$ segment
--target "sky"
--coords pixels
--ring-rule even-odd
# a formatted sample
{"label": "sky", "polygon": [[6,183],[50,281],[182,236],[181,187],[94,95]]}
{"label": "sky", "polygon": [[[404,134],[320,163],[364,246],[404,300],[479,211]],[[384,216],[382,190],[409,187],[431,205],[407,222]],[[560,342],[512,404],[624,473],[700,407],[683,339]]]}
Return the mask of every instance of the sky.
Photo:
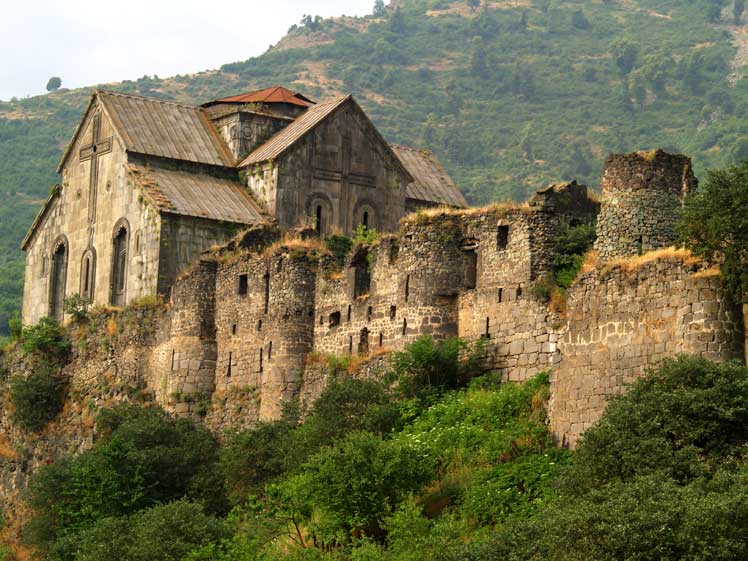
{"label": "sky", "polygon": [[0,25],[0,100],[44,93],[49,77],[60,76],[63,87],[73,88],[156,75],[163,77],[214,69],[226,63],[243,60],[259,55],[284,36],[287,30],[307,13],[320,16],[365,15],[372,11],[374,0],[217,0],[132,0],[122,1],[66,0],[23,0],[3,3]]}

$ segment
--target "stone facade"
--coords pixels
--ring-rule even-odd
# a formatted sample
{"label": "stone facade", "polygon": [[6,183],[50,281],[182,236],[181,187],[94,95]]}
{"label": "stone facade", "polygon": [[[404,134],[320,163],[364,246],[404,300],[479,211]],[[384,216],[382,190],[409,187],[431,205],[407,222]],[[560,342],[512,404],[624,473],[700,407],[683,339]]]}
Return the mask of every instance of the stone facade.
{"label": "stone facade", "polygon": [[685,156],[668,154],[660,150],[622,155],[612,155],[607,158],[601,184],[604,201],[598,221],[598,236],[596,247],[600,260],[605,261],[620,257],[632,257],[656,249],[672,245],[678,240],[675,225],[677,214],[683,196],[697,187],[697,181],[692,170],[691,160]]}

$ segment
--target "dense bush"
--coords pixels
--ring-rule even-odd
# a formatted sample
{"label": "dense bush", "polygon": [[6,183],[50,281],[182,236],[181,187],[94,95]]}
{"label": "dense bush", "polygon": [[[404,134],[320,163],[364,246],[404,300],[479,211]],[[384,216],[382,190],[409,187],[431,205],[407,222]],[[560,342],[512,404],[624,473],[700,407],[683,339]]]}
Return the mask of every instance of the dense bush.
{"label": "dense bush", "polygon": [[[31,478],[29,489],[29,501],[37,515],[28,528],[28,541],[48,551],[56,542],[68,544],[73,551],[82,532],[100,519],[128,515],[149,507],[186,497],[203,503],[210,512],[222,512],[225,507],[223,488],[217,468],[217,444],[205,429],[196,428],[189,420],[174,420],[159,409],[146,409],[129,406],[120,406],[102,412],[98,425],[100,437],[91,449],[77,456],[63,459],[42,468]],[[69,552],[59,559],[71,559]]]}
{"label": "dense bush", "polygon": [[51,318],[44,317],[36,324],[23,327],[21,334],[21,347],[25,353],[32,355],[38,360],[56,364],[63,363],[71,348],[71,343],[64,330],[57,321]]}
{"label": "dense bush", "polygon": [[60,413],[64,404],[66,381],[58,372],[57,368],[45,362],[41,362],[35,367],[33,372],[26,377],[17,375],[10,379],[10,397],[14,410],[13,416],[14,422],[27,431],[36,432],[42,429]]}

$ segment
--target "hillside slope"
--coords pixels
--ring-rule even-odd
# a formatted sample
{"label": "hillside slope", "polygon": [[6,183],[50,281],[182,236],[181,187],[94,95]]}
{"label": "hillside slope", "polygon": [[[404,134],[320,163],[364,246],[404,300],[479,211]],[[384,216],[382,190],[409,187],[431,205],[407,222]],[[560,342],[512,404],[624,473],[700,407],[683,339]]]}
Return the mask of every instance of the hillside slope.
{"label": "hillside slope", "polygon": [[[520,199],[547,182],[574,177],[595,186],[606,153],[659,146],[694,156],[697,173],[748,156],[748,123],[740,117],[748,97],[748,81],[744,77],[748,58],[746,14],[738,13],[732,0],[490,0],[481,8],[471,8],[466,0],[399,0],[383,17],[339,18],[292,28],[279,44],[260,57],[226,65],[215,71],[163,79],[149,77],[107,86],[117,90],[198,103],[223,95],[282,83],[317,99],[341,91],[352,91],[390,141],[433,148],[473,204],[504,198]],[[54,167],[87,100],[87,88],[0,103],[0,249],[0,327],[19,302],[23,258],[17,247],[42,198],[56,179]]]}

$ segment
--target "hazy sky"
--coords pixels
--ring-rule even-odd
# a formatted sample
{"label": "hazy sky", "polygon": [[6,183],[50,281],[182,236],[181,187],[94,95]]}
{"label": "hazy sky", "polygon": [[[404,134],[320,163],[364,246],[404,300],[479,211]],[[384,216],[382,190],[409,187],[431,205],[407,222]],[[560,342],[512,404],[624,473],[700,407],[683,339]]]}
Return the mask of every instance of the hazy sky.
{"label": "hazy sky", "polygon": [[0,20],[0,100],[44,93],[48,77],[61,76],[64,87],[80,87],[156,74],[162,77],[216,68],[225,63],[243,60],[262,53],[306,13],[325,16],[348,15],[363,15],[371,12],[374,0],[159,0],[98,1],[92,0],[22,0],[4,3]]}

